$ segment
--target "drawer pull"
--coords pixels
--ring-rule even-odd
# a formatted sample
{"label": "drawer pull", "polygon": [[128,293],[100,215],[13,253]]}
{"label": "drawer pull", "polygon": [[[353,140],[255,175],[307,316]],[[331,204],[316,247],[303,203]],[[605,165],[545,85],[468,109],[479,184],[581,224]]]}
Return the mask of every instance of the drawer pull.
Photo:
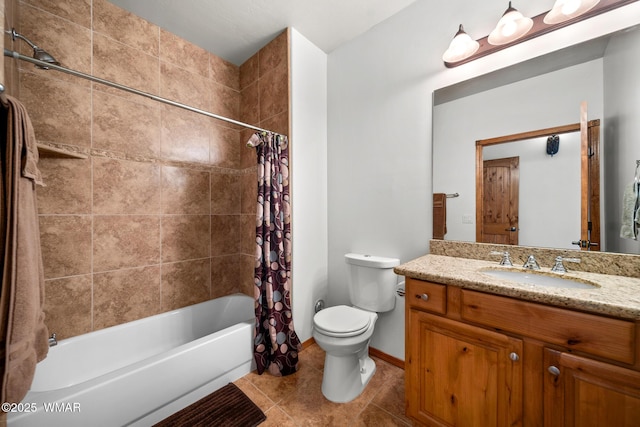
{"label": "drawer pull", "polygon": [[519,355],[517,353],[513,352],[509,354],[510,360],[511,360],[515,362],[519,360]]}
{"label": "drawer pull", "polygon": [[555,376],[559,376],[560,374],[560,369],[553,365],[548,367],[548,371],[553,375]]}
{"label": "drawer pull", "polygon": [[429,299],[429,295],[425,293],[424,293],[420,295],[418,294],[417,293],[416,298],[420,299],[424,301],[428,301]]}

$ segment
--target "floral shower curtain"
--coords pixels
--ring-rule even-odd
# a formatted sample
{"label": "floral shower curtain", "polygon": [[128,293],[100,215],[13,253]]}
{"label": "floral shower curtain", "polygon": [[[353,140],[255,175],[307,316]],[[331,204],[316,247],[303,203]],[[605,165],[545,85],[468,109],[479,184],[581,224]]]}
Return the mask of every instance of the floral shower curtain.
{"label": "floral shower curtain", "polygon": [[298,367],[298,352],[301,348],[301,343],[294,329],[291,304],[291,238],[289,180],[288,137],[267,132],[260,132],[253,135],[246,144],[256,148],[258,163],[258,186],[256,236],[256,264],[254,280],[255,311],[256,317],[254,347],[254,352],[258,373],[262,374],[266,368],[272,375],[283,376],[296,372]]}

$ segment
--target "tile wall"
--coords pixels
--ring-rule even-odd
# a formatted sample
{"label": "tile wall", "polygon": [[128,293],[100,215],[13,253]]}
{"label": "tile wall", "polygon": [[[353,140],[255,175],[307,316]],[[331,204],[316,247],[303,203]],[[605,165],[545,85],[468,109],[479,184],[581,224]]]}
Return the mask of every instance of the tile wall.
{"label": "tile wall", "polygon": [[[2,61],[3,65],[0,70],[1,80],[5,88],[6,93],[13,94],[17,93],[17,87],[18,77],[17,67],[10,67],[9,65],[10,61],[3,56]],[[17,0],[0,0],[0,7],[3,12],[2,21],[3,31],[11,29],[16,21]],[[2,42],[4,48],[11,48],[11,37],[4,35]]]}
{"label": "tile wall", "polygon": [[[48,328],[62,339],[236,292],[252,294],[256,187],[255,151],[244,146],[252,132],[217,120],[54,71],[42,71],[25,62],[5,60],[4,74],[18,73],[10,92],[26,105],[40,143],[86,154],[86,159],[41,158],[40,165],[47,187],[37,189],[46,286],[46,311]],[[289,134],[288,34],[287,30],[239,67],[103,0],[7,0],[5,22],[50,52],[66,67],[97,76],[221,115]],[[13,48],[30,55],[27,45],[15,43]],[[11,47],[9,36],[3,41]]]}

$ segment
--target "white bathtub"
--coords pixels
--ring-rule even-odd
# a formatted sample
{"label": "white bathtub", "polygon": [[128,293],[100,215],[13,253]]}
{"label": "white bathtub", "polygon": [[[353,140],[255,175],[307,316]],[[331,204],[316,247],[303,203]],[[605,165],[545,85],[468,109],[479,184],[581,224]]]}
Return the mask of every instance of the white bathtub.
{"label": "white bathtub", "polygon": [[148,426],[250,372],[253,364],[253,348],[254,300],[246,295],[236,294],[60,341],[57,346],[51,347],[47,358],[37,365],[34,382],[25,399],[8,414],[8,426],[65,426]]}

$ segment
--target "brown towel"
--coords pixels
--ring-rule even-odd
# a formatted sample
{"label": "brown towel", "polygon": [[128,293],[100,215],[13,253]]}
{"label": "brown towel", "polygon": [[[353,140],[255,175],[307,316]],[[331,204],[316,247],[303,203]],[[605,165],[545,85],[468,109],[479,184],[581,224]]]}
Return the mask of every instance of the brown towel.
{"label": "brown towel", "polygon": [[446,193],[433,193],[433,239],[444,240],[444,237],[447,231],[446,224]]}
{"label": "brown towel", "polygon": [[20,402],[30,388],[37,363],[46,357],[48,350],[48,331],[44,321],[44,279],[35,188],[35,184],[43,184],[37,165],[38,155],[35,136],[31,122],[23,105],[13,97],[3,95],[0,102],[3,112],[0,116],[1,157],[0,182],[0,265],[2,269],[2,286],[0,300],[0,370],[2,377],[1,402]]}

